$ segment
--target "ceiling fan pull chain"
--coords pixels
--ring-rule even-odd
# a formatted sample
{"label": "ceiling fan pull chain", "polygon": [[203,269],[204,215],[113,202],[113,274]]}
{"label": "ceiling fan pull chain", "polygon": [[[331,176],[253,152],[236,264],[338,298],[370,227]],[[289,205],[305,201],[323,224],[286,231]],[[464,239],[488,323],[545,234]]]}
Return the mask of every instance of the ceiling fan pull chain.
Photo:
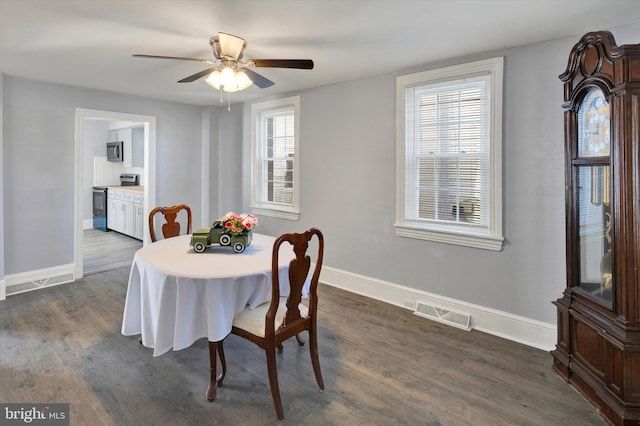
{"label": "ceiling fan pull chain", "polygon": [[219,103],[222,104],[223,102],[223,96],[222,92],[223,92],[222,86],[219,90]]}
{"label": "ceiling fan pull chain", "polygon": [[227,92],[228,98],[228,111],[230,111],[230,92]]}

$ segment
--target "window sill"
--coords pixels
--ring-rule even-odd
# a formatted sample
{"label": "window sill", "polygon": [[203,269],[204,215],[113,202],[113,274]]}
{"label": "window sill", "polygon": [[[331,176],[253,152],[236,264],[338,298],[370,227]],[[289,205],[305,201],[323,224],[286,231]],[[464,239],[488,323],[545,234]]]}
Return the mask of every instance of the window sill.
{"label": "window sill", "polygon": [[446,243],[456,245],[489,250],[494,251],[501,251],[503,247],[503,238],[500,236],[485,235],[466,233],[461,233],[438,230],[419,228],[401,224],[394,224],[397,236]]}
{"label": "window sill", "polygon": [[299,220],[300,212],[292,210],[288,210],[280,209],[269,207],[255,206],[251,206],[251,210],[253,215],[260,216],[266,216],[295,221]]}

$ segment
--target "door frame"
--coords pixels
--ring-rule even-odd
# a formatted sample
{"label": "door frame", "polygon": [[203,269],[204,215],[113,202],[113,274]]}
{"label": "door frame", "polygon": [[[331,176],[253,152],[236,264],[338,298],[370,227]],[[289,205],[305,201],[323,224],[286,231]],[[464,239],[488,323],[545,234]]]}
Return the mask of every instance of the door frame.
{"label": "door frame", "polygon": [[[155,181],[156,157],[155,153],[156,147],[156,117],[118,112],[80,108],[76,108],[75,113],[75,172],[74,203],[74,281],[83,277],[83,209],[85,201],[83,194],[83,185],[85,177],[83,176],[84,164],[84,122],[88,120],[123,121],[140,122],[144,124],[144,210],[143,215],[147,216],[150,210],[150,206],[154,206],[156,196]],[[150,240],[146,226],[143,230],[143,244],[147,244]]]}

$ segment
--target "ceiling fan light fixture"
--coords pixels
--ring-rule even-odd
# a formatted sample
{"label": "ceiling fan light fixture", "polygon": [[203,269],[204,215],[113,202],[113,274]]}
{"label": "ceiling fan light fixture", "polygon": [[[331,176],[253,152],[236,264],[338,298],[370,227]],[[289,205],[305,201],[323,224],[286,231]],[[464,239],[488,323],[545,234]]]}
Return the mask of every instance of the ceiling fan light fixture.
{"label": "ceiling fan light fixture", "polygon": [[229,67],[225,67],[221,70],[216,70],[209,74],[209,77],[205,78],[205,82],[215,89],[218,90],[222,90],[226,92],[234,92],[244,90],[253,84],[252,81],[244,71],[238,71]]}
{"label": "ceiling fan light fixture", "polygon": [[254,71],[252,67],[307,69],[313,69],[314,65],[312,59],[250,59],[242,62],[242,58],[247,44],[243,38],[226,33],[219,32],[218,35],[210,37],[209,42],[215,60],[184,57],[151,55],[143,54],[134,54],[135,57],[195,61],[212,65],[212,66],[181,79],[177,83],[190,83],[197,80],[202,79],[213,88],[219,91],[221,104],[223,100],[223,92],[227,92],[230,110],[230,93],[244,90],[253,85],[261,89],[265,89],[273,86],[274,82]]}
{"label": "ceiling fan light fixture", "polygon": [[238,90],[237,86],[233,84],[232,85],[224,86],[223,84],[222,89],[222,90],[229,93],[237,92]]}
{"label": "ceiling fan light fixture", "polygon": [[218,70],[214,70],[206,79],[205,77],[205,82],[217,90],[219,90],[221,85],[221,72]]}
{"label": "ceiling fan light fixture", "polygon": [[252,80],[250,79],[244,71],[238,71],[235,76],[235,84],[237,85],[238,89],[239,90],[243,90],[247,88],[253,84]]}
{"label": "ceiling fan light fixture", "polygon": [[231,86],[234,84],[235,80],[235,73],[232,67],[224,67],[221,71],[221,85],[225,87]]}

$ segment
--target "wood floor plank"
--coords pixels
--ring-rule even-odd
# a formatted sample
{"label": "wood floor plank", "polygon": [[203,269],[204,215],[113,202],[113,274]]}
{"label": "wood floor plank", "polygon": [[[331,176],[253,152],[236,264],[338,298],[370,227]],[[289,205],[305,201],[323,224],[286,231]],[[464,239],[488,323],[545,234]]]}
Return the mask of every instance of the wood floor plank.
{"label": "wood floor plank", "polygon": [[103,232],[96,229],[85,229],[83,232],[83,265],[84,275],[130,266],[133,256],[138,249],[142,247],[142,242],[114,231]]}
{"label": "wood floor plank", "polygon": [[269,390],[264,353],[247,341],[231,335],[225,343],[228,367],[227,377],[214,403],[207,402],[204,397],[208,381],[208,346],[203,338],[189,348],[153,358],[151,350],[120,334],[129,268],[125,267],[89,275],[76,282],[12,296],[0,304],[0,402],[69,402],[72,424],[201,425],[207,424],[260,425],[280,424],[303,425],[578,425],[605,425],[595,409],[553,371],[549,353],[475,331],[467,332],[412,315],[410,311],[324,285],[319,288],[319,354],[326,391],[319,392],[310,363],[308,344],[300,348],[294,340],[285,342],[284,352],[278,356],[278,370],[285,420],[277,422]]}

